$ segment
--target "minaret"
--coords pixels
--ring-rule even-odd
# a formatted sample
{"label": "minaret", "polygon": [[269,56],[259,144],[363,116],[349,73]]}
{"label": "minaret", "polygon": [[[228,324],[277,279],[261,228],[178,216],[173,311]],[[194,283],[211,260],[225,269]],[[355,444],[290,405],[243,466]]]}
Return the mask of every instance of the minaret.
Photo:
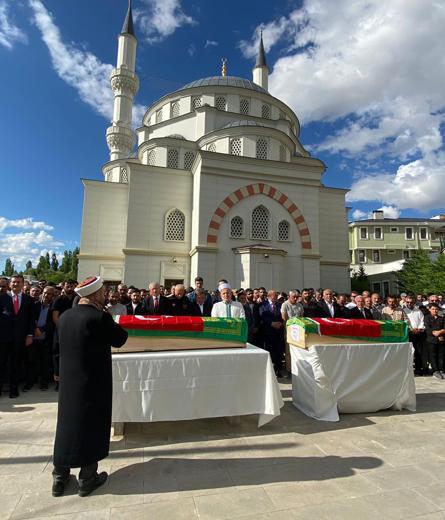
{"label": "minaret", "polygon": [[139,88],[139,80],[135,72],[137,40],[134,33],[134,29],[131,2],[129,1],[128,9],[121,33],[118,38],[118,49],[117,66],[112,72],[110,79],[112,89],[114,93],[114,106],[112,126],[107,129],[106,137],[108,146],[110,150],[110,160],[114,160],[129,157],[136,141],[135,134],[132,129],[132,111],[134,98]]}
{"label": "minaret", "polygon": [[260,86],[266,90],[268,90],[268,79],[269,69],[266,63],[266,59],[262,36],[262,32],[261,30],[259,49],[255,66],[253,69],[253,82]]}

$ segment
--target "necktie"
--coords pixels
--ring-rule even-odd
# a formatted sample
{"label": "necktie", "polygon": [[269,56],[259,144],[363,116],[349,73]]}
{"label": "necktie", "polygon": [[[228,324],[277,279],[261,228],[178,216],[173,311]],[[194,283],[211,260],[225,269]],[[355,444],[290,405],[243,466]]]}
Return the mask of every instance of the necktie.
{"label": "necktie", "polygon": [[157,310],[158,310],[159,306],[158,298],[156,296],[154,299],[154,309]]}
{"label": "necktie", "polygon": [[362,309],[362,313],[364,318],[366,319],[366,314],[364,309]]}
{"label": "necktie", "polygon": [[14,314],[17,315],[19,311],[20,306],[19,305],[19,299],[18,295],[15,294],[13,298],[13,304]]}
{"label": "necktie", "polygon": [[226,317],[230,318],[231,316],[231,307],[230,303],[226,303]]}

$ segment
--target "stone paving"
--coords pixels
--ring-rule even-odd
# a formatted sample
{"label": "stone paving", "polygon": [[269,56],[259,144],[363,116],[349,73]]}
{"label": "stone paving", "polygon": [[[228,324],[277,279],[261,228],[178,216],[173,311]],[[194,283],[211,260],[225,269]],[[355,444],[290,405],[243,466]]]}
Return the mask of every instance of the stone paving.
{"label": "stone paving", "polygon": [[51,455],[56,416],[56,392],[34,390],[13,401],[6,396],[0,397],[0,519],[38,518],[43,519],[95,519],[215,520],[230,519],[257,520],[380,519],[417,518],[432,520],[445,519],[445,383],[431,378],[417,378],[418,413],[388,411],[369,414],[343,415],[339,424],[313,421],[297,411],[292,405],[290,384],[281,384],[285,404],[281,416],[262,428],[257,430],[255,417],[244,417],[239,424],[230,424],[223,419],[127,425],[125,439],[112,442],[111,455],[100,464],[100,469],[111,473],[106,485],[89,497],[78,498],[76,480],[73,475],[63,498],[51,497]]}

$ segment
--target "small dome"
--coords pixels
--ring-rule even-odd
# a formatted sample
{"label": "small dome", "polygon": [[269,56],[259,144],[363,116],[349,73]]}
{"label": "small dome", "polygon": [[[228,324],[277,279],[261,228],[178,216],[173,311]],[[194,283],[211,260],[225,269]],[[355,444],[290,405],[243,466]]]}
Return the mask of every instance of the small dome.
{"label": "small dome", "polygon": [[228,124],[222,127],[223,128],[228,128],[246,126],[257,126],[262,127],[266,126],[262,124],[255,121],[247,120],[241,120],[239,121],[235,121]]}
{"label": "small dome", "polygon": [[180,90],[197,87],[208,86],[225,86],[245,88],[250,90],[254,90],[259,92],[268,93],[267,91],[258,85],[251,81],[243,78],[232,76],[214,76],[196,80],[183,86]]}
{"label": "small dome", "polygon": [[169,138],[173,138],[177,139],[186,140],[185,137],[179,134],[172,134],[167,136]]}

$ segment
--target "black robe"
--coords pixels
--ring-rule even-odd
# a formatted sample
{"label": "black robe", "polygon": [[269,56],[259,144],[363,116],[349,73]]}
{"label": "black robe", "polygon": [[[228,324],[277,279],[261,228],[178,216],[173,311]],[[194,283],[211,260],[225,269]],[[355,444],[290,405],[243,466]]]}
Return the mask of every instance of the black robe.
{"label": "black robe", "polygon": [[128,333],[114,322],[110,314],[99,310],[91,305],[79,305],[63,313],[60,319],[58,328],[60,341],[60,378],[58,412],[58,417],[54,449],[54,465],[75,468],[89,465],[106,457],[109,451],[112,408],[112,382],[111,347],[121,347],[127,339]]}

